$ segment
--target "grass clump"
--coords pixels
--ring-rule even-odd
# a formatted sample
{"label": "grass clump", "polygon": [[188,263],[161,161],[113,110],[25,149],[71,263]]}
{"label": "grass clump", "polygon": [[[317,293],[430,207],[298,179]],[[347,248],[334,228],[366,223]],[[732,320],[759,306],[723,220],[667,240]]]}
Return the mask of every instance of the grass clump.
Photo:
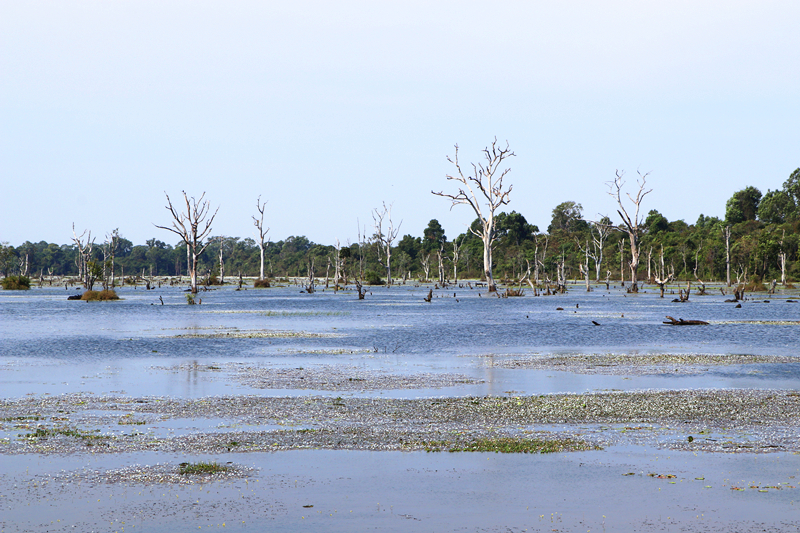
{"label": "grass clump", "polygon": [[216,462],[200,462],[194,463],[184,462],[179,464],[179,475],[195,475],[212,474],[224,472],[228,470],[228,466],[221,465],[215,461]]}
{"label": "grass clump", "polygon": [[120,298],[113,289],[108,289],[100,291],[88,290],[83,293],[80,300],[87,301],[104,301],[119,300]]}
{"label": "grass clump", "polygon": [[4,290],[30,290],[30,280],[27,276],[19,275],[17,276],[8,276],[0,280],[0,284]]}
{"label": "grass clump", "polygon": [[254,285],[253,283],[254,288],[268,288],[272,287],[268,279],[259,279],[254,281]]}
{"label": "grass clump", "polygon": [[34,432],[26,434],[25,437],[30,440],[45,440],[52,437],[63,436],[74,438],[83,441],[87,446],[91,446],[95,443],[107,440],[109,436],[96,434],[99,430],[95,432],[83,431],[75,428],[59,427],[54,428],[38,427]]}

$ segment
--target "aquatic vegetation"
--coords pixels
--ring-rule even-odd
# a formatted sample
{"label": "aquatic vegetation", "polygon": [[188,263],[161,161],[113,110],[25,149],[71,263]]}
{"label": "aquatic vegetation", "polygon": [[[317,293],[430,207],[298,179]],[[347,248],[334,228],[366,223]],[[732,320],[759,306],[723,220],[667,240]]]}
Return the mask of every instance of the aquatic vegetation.
{"label": "aquatic vegetation", "polygon": [[45,440],[60,436],[64,436],[78,439],[88,446],[92,446],[95,443],[101,442],[109,439],[110,437],[106,435],[102,435],[98,434],[99,430],[91,431],[83,431],[77,428],[59,427],[52,428],[38,427],[33,432],[25,435],[25,438],[29,440]]}
{"label": "aquatic vegetation", "polygon": [[221,465],[215,461],[216,462],[199,462],[195,463],[185,462],[179,464],[179,474],[184,475],[199,475],[220,473],[227,471],[228,467],[224,465]]}
{"label": "aquatic vegetation", "polygon": [[86,301],[105,301],[118,300],[120,299],[116,292],[112,289],[107,289],[100,291],[88,290],[84,292],[81,296],[81,300]]}
{"label": "aquatic vegetation", "polygon": [[575,451],[598,450],[603,448],[583,441],[570,438],[541,439],[539,438],[529,439],[513,437],[488,437],[477,439],[466,444],[458,444],[446,441],[433,441],[424,443],[424,449],[429,452],[436,452],[445,450],[453,453],[458,452],[484,452],[507,453],[552,453],[564,451]]}

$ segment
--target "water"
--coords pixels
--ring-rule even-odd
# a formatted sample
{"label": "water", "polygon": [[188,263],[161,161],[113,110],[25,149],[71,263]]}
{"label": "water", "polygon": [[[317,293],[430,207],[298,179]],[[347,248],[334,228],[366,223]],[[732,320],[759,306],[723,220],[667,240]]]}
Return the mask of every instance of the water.
{"label": "water", "polygon": [[[797,356],[800,345],[800,304],[787,303],[787,295],[745,302],[739,310],[721,295],[693,296],[689,303],[673,303],[651,291],[632,296],[619,289],[586,292],[576,285],[566,295],[501,299],[464,287],[436,291],[432,303],[423,302],[429,287],[376,287],[360,302],[352,291],[303,293],[299,287],[239,291],[226,287],[200,294],[202,305],[188,306],[182,289],[165,287],[150,291],[126,287],[119,290],[121,302],[66,301],[66,290],[53,288],[34,289],[25,293],[0,291],[0,385],[6,398],[30,394],[76,392],[154,394],[189,397],[236,393],[297,394],[290,390],[258,390],[229,380],[225,372],[216,375],[194,372],[186,367],[240,362],[287,367],[349,364],[394,373],[435,372],[461,373],[483,383],[438,389],[389,390],[360,394],[399,397],[502,394],[506,391],[528,394],[603,390],[719,388],[796,388],[800,374],[800,361],[793,363],[706,367],[696,374],[596,375],[569,372],[499,368],[494,363],[506,357],[557,354],[733,354]],[[709,327],[676,327],[662,325],[665,316],[710,321]],[[239,338],[245,333],[273,332],[274,336],[262,338]]]}
{"label": "water", "polygon": [[[182,289],[165,287],[149,291],[127,287],[118,290],[122,301],[90,303],[65,300],[73,292],[51,287],[23,292],[0,291],[0,398],[11,399],[73,392],[138,396],[151,395],[184,398],[248,394],[276,396],[324,395],[411,398],[442,396],[525,395],[614,390],[748,388],[797,390],[800,382],[800,304],[787,302],[794,292],[747,301],[738,309],[718,292],[678,304],[652,290],[633,296],[618,288],[587,293],[577,284],[565,295],[501,299],[464,287],[435,291],[433,302],[423,302],[429,287],[372,288],[361,302],[353,291],[302,293],[300,286],[237,291],[231,286],[199,294],[202,305],[188,306]],[[798,530],[800,457],[793,453],[722,454],[667,451],[649,446],[617,445],[601,451],[551,455],[455,454],[313,450],[270,453],[173,454],[148,452],[119,454],[21,455],[0,454],[0,531],[165,531],[212,528],[239,531],[349,531],[369,529],[414,531],[743,530]],[[457,375],[473,380],[438,386],[366,389],[260,388],[242,378],[241,369],[353,369],[394,376]],[[700,364],[690,373],[663,365],[653,372],[627,368],[604,374],[569,369],[504,367],[507,360],[570,355],[620,354],[638,357],[665,354],[782,356],[782,362],[726,365]],[[232,462],[257,469],[254,478],[189,486],[96,483],[82,474],[128,466],[198,460]],[[117,425],[114,418],[89,429],[113,433],[140,432],[156,438],[204,432],[265,431],[287,428],[272,424],[245,426],[223,418],[166,420],[144,416],[142,425]],[[676,327],[662,325],[665,315],[711,322],[707,327]],[[0,439],[14,439],[23,429],[0,423]],[[677,476],[660,480],[649,473]]]}

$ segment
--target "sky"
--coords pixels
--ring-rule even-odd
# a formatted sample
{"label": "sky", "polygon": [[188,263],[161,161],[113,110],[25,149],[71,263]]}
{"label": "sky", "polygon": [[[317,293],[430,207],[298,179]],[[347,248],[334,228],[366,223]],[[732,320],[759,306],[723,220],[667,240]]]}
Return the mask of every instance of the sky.
{"label": "sky", "polygon": [[725,201],[745,186],[777,190],[800,162],[800,1],[561,1],[321,2],[132,0],[24,2],[0,0],[0,240],[17,246],[26,240],[70,243],[73,229],[92,231],[98,242],[114,229],[137,245],[153,237],[175,245],[177,237],[154,226],[171,224],[165,197],[180,201],[182,192],[207,198],[218,212],[211,234],[253,238],[257,197],[268,201],[264,221],[273,242],[298,234],[322,244],[357,242],[359,227],[371,234],[372,210],[386,203],[401,234],[421,236],[430,219],[438,219],[452,240],[476,217],[467,205],[454,206],[430,191],[456,192],[456,183],[446,180],[457,143],[461,163],[468,167],[494,139],[514,150],[505,182],[513,187],[507,211],[516,210],[545,232],[555,206],[568,200],[580,203],[588,220],[615,213],[617,207],[607,189],[617,170],[626,172],[626,189],[635,194],[637,172],[648,173],[644,213],[655,208],[669,219],[694,223],[699,215],[724,217]]}

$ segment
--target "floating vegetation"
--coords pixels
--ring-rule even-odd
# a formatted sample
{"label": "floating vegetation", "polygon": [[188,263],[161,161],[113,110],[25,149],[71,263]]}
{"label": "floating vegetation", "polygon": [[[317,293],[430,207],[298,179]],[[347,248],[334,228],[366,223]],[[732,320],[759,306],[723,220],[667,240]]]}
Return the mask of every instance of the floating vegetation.
{"label": "floating vegetation", "polygon": [[437,441],[422,443],[427,452],[437,452],[445,450],[449,452],[484,452],[507,453],[552,453],[566,451],[575,451],[596,450],[603,449],[599,446],[571,438],[551,439],[528,439],[512,437],[496,437],[492,438],[481,438],[466,444],[457,444],[446,441]]}
{"label": "floating vegetation", "polygon": [[179,464],[179,475],[203,475],[214,474],[227,471],[228,467],[215,462],[198,462],[196,463],[184,462]]}
{"label": "floating vegetation", "polygon": [[341,391],[388,390],[451,387],[464,384],[474,384],[482,382],[463,374],[422,372],[406,374],[394,374],[379,370],[365,369],[360,367],[344,365],[327,365],[311,368],[272,368],[260,366],[251,366],[235,365],[235,378],[242,383],[253,388],[266,389],[288,389]]}
{"label": "floating vegetation", "polygon": [[237,331],[206,333],[196,333],[178,334],[167,338],[202,338],[225,339],[240,339],[263,338],[322,338],[341,337],[341,334],[327,333],[316,333],[301,331],[269,330],[235,330]]}
{"label": "floating vegetation", "polygon": [[[800,398],[795,391],[768,390],[686,390],[500,397],[451,397],[408,399],[364,398],[341,395],[273,398],[256,395],[186,399],[72,394],[0,400],[0,417],[29,416],[33,410],[48,420],[69,412],[71,427],[38,427],[21,438],[5,441],[0,453],[66,454],[86,451],[84,446],[101,441],[104,445],[93,450],[105,453],[163,452],[168,453],[239,453],[302,449],[396,450],[493,451],[505,453],[543,453],[558,445],[565,451],[604,448],[619,443],[647,445],[680,450],[743,453],[800,452],[800,443],[796,438],[800,422]],[[159,437],[144,433],[115,434],[75,429],[83,425],[116,427],[121,417],[128,416],[166,421],[171,419],[224,420],[231,431],[217,431],[218,423],[199,422],[198,426]]]}
{"label": "floating vegetation", "polygon": [[45,440],[60,436],[70,437],[81,441],[89,447],[96,443],[108,440],[110,437],[106,435],[99,435],[99,430],[91,431],[84,431],[74,428],[61,427],[49,428],[39,426],[32,432],[23,436],[29,440]]}
{"label": "floating vegetation", "polygon": [[299,311],[247,310],[211,310],[203,312],[217,314],[254,314],[271,317],[293,317],[316,316],[347,316],[351,314],[349,311]]}
{"label": "floating vegetation", "polygon": [[485,365],[493,367],[555,370],[586,374],[627,375],[658,374],[695,374],[707,371],[704,367],[757,364],[780,364],[800,362],[800,357],[735,354],[720,355],[716,354],[571,354],[542,355],[502,357],[496,355],[484,357]]}

